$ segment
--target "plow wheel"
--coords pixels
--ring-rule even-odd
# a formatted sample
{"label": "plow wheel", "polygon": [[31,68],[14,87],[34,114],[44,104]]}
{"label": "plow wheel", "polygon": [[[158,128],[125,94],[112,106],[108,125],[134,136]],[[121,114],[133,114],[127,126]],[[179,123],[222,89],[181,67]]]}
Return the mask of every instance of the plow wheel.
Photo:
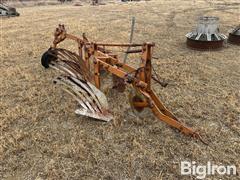
{"label": "plow wheel", "polygon": [[130,90],[129,97],[129,101],[132,109],[135,114],[141,113],[144,109],[148,105],[145,97],[141,94],[134,90],[132,90],[131,92]]}

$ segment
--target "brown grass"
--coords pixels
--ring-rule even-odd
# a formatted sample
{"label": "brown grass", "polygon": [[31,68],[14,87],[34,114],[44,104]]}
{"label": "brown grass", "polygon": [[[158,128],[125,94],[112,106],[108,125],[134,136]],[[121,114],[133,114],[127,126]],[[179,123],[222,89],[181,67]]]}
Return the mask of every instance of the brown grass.
{"label": "brown grass", "polygon": [[[1,19],[0,112],[0,179],[150,179],[191,179],[195,177],[181,177],[180,172],[180,160],[191,160],[205,164],[210,161],[216,164],[234,164],[240,168],[240,75],[239,46],[227,45],[220,51],[208,52],[200,52],[186,49],[184,36],[195,24],[195,19],[200,15],[215,15],[220,17],[221,23],[220,30],[226,34],[228,30],[239,22],[240,13],[238,0],[191,1],[187,0],[153,0],[155,1],[120,4],[108,4],[104,6],[84,6],[78,7],[70,5],[30,7],[16,9],[21,13],[21,17]],[[52,40],[52,33],[58,23],[64,23],[69,33],[79,35],[85,31],[91,40],[107,42],[128,42],[130,20],[132,16],[136,17],[136,28],[134,38],[135,42],[154,41],[157,45],[154,54],[161,59],[153,61],[158,72],[169,84],[165,89],[153,84],[155,90],[164,103],[181,119],[186,123],[202,132],[209,141],[209,146],[180,134],[155,118],[150,113],[142,118],[135,117],[131,112],[127,99],[127,92],[118,95],[113,89],[108,92],[109,101],[115,118],[111,123],[104,123],[92,120],[88,118],[76,116],[74,112],[76,105],[72,98],[54,86],[51,82],[56,73],[50,70],[45,70],[40,64],[40,59],[43,52],[47,50]],[[213,178],[236,179],[240,177],[220,176]]]}

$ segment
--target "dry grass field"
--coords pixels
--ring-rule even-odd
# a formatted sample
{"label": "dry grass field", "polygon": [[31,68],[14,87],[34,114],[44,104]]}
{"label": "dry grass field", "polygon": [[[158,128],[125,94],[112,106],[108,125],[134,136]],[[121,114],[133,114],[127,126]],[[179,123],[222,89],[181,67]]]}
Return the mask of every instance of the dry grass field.
{"label": "dry grass field", "polygon": [[[0,179],[104,179],[108,180],[129,179],[195,179],[194,176],[180,176],[180,164],[182,160],[195,161],[199,164],[206,164],[208,160],[215,164],[236,165],[239,173],[240,162],[240,47],[228,44],[220,51],[202,52],[190,50],[186,48],[184,35],[194,27],[198,16],[203,15],[219,16],[220,20],[220,30],[225,34],[232,27],[240,23],[240,0],[154,0],[148,1],[125,3],[107,3],[103,6],[94,6],[86,5],[77,7],[70,4],[62,5],[23,7],[16,10],[21,13],[19,17],[1,19],[0,84]],[[153,83],[153,88],[167,107],[172,110],[177,117],[190,126],[199,130],[204,137],[209,142],[208,146],[194,139],[184,136],[158,120],[150,113],[142,117],[137,117],[132,112],[127,100],[128,91],[120,93],[110,89],[108,95],[111,110],[115,117],[111,123],[104,123],[87,118],[75,115],[76,102],[68,95],[52,84],[52,79],[58,74],[52,70],[46,70],[39,64],[42,53],[48,49],[52,41],[54,28],[60,23],[64,23],[69,33],[81,35],[84,31],[91,40],[103,42],[128,42],[131,17],[136,16],[136,25],[134,37],[134,42],[154,41],[157,45],[154,50],[154,55],[160,58],[153,63],[161,77],[170,84],[165,88]],[[240,179],[236,176],[208,176],[209,179]],[[75,48],[74,44],[62,43],[68,48]]]}

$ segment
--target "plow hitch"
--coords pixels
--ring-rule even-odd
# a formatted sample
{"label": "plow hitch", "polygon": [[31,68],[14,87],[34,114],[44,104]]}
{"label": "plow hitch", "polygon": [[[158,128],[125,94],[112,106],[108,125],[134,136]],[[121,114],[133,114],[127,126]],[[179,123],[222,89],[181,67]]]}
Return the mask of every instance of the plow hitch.
{"label": "plow hitch", "polygon": [[[108,72],[108,74],[112,74],[114,87],[120,91],[124,91],[127,84],[134,89],[135,94],[131,96],[130,101],[131,107],[140,113],[145,108],[150,108],[153,113],[159,120],[163,121],[172,127],[177,129],[184,134],[190,136],[200,139],[202,142],[202,139],[198,133],[192,129],[188,127],[174,116],[163,104],[151,88],[151,81],[155,80],[152,74],[152,64],[151,62],[154,43],[147,43],[139,44],[131,43],[127,44],[109,43],[98,43],[89,41],[84,34],[82,38],[77,37],[66,32],[64,25],[59,25],[54,34],[54,40],[52,45],[43,55],[41,61],[42,65],[46,68],[50,68],[55,69],[61,72],[60,76],[54,79],[54,83],[61,86],[63,90],[70,94],[78,102],[79,107],[74,113],[109,122],[113,117],[109,109],[107,99],[104,93],[100,90],[101,84],[100,76],[102,75],[102,71]],[[126,53],[138,53],[140,56],[140,64],[138,68],[134,68],[126,63],[110,50],[107,48],[113,48],[111,47],[118,48],[130,47],[138,49],[129,51]],[[67,39],[72,40],[76,42],[78,47],[78,52],[76,53],[57,47],[59,43]]]}

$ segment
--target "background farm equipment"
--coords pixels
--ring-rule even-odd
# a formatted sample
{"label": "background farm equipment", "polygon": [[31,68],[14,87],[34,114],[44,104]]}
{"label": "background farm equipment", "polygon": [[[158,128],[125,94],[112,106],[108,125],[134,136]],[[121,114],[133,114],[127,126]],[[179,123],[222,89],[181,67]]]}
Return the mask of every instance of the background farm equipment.
{"label": "background farm equipment", "polygon": [[14,16],[19,16],[20,15],[16,10],[16,9],[7,5],[3,3],[0,3],[0,16],[8,16],[6,17]]}
{"label": "background farm equipment", "polygon": [[[125,87],[128,83],[133,89],[133,93],[129,96],[131,106],[138,112],[140,112],[145,108],[150,108],[157,118],[187,135],[201,139],[200,135],[195,131],[188,127],[174,116],[163,104],[151,88],[151,82],[154,78],[152,75],[152,65],[151,61],[153,51],[154,43],[145,43],[141,44],[131,43],[126,44],[112,43],[97,43],[89,41],[83,33],[83,38],[79,38],[66,32],[64,25],[59,25],[55,32],[53,44],[48,51],[43,54],[41,61],[42,65],[46,68],[50,67],[64,73],[56,78],[53,83],[61,85],[65,91],[72,95],[78,102],[81,107],[75,111],[75,113],[86,116],[105,121],[110,121],[113,117],[109,109],[106,96],[101,91],[101,82],[100,78],[103,71],[112,74],[113,78],[114,88],[124,92]],[[128,48],[127,53],[136,53],[141,55],[140,66],[137,68],[127,65],[124,61],[119,59],[118,56],[108,49],[106,47]],[[57,45],[66,39],[70,39],[76,41],[78,45],[78,54],[77,54],[65,49],[57,48]],[[134,48],[131,51],[128,47]]]}
{"label": "background farm equipment", "polygon": [[203,16],[198,19],[198,23],[196,29],[193,31],[186,34],[187,40],[187,46],[193,49],[204,50],[208,50],[217,49],[223,47],[224,39],[225,41],[226,37],[225,35],[220,33],[219,30],[218,23],[219,19],[220,18],[216,17]]}
{"label": "background farm equipment", "polygon": [[63,3],[67,2],[71,2],[73,0],[58,0],[59,2]]}
{"label": "background farm equipment", "polygon": [[231,30],[230,31],[228,39],[228,42],[232,44],[240,45],[240,25],[238,25],[238,26]]}

